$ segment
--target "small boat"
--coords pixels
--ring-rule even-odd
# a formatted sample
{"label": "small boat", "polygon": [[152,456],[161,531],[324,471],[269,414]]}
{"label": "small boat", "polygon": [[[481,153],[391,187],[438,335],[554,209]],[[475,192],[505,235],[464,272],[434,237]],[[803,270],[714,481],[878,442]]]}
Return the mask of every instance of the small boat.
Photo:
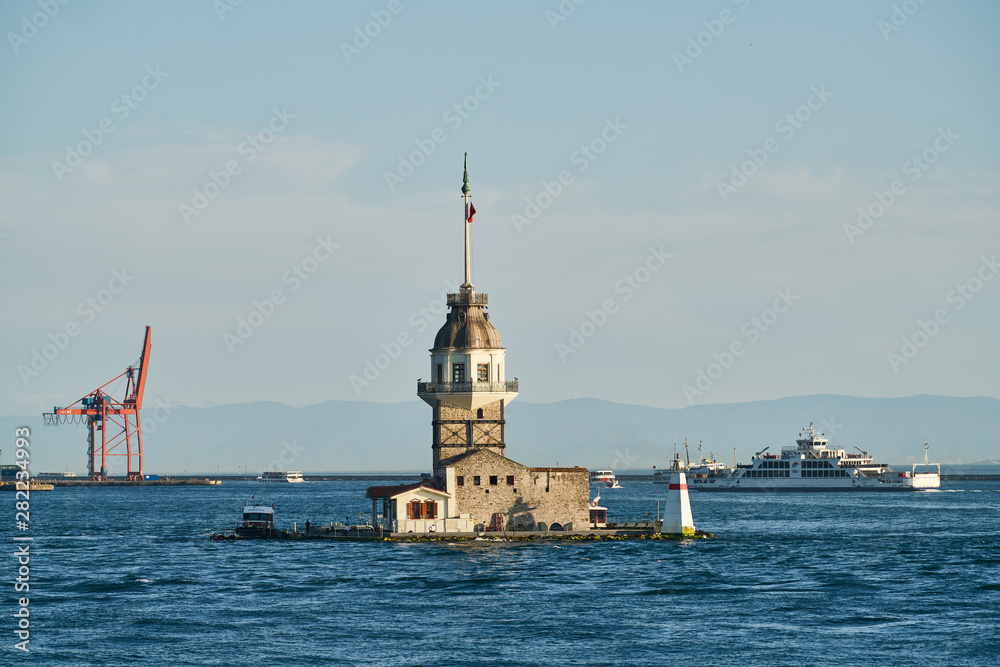
{"label": "small boat", "polygon": [[263,482],[276,482],[299,483],[304,481],[301,471],[266,471],[256,479]]}
{"label": "small boat", "polygon": [[241,521],[237,523],[235,530],[225,530],[221,533],[214,533],[210,535],[210,540],[227,540],[273,538],[280,538],[284,534],[274,530],[274,503],[269,505],[252,496],[244,505],[242,513]]}
{"label": "small boat", "polygon": [[590,472],[590,485],[595,486],[609,488],[622,488],[618,483],[614,472],[610,470],[600,470]]}
{"label": "small boat", "polygon": [[274,529],[274,504],[267,505],[258,501],[254,504],[250,504],[254,501],[253,498],[244,505],[241,524],[236,529],[237,535],[258,536],[262,534],[270,534]]}

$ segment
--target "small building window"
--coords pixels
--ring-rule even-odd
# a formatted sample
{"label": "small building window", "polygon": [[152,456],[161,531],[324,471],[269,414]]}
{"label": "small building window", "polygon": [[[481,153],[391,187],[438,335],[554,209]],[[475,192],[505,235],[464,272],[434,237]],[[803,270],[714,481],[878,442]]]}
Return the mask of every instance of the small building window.
{"label": "small building window", "polygon": [[489,382],[489,364],[477,364],[477,382]]}
{"label": "small building window", "polygon": [[475,476],[474,475],[473,482],[475,486],[479,486],[481,483],[481,479],[479,475]]}
{"label": "small building window", "polygon": [[418,519],[423,518],[423,504],[418,500],[414,500],[407,504],[407,518],[412,519]]}
{"label": "small building window", "polygon": [[497,485],[498,483],[498,476],[493,475],[495,476],[490,476],[490,485]]}
{"label": "small building window", "polygon": [[465,363],[453,363],[453,375],[452,382],[457,383],[465,383]]}
{"label": "small building window", "polygon": [[457,486],[464,486],[464,476],[457,476],[456,478],[456,482]]}
{"label": "small building window", "polygon": [[514,482],[514,476],[512,475],[508,475],[506,479],[507,485],[509,486],[513,486]]}
{"label": "small building window", "polygon": [[436,510],[437,503],[431,500],[427,500],[424,504],[424,517],[430,519],[436,518],[437,512],[437,508]]}

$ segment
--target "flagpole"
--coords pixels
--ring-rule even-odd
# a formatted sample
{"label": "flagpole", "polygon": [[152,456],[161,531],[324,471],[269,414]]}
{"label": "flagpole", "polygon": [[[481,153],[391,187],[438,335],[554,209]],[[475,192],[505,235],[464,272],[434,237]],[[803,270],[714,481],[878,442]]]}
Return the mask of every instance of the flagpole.
{"label": "flagpole", "polygon": [[461,287],[464,289],[472,289],[471,276],[470,246],[469,202],[471,189],[469,185],[469,181],[467,167],[467,153],[465,153],[465,159],[463,183],[462,191],[464,196],[465,204],[464,210],[465,214],[463,222],[465,234],[465,282]]}

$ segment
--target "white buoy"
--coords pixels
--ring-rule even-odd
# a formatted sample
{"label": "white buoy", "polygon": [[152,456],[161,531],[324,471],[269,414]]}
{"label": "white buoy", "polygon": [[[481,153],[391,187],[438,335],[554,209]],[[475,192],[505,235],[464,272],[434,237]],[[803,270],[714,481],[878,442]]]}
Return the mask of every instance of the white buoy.
{"label": "white buoy", "polygon": [[671,473],[668,492],[661,527],[661,534],[693,536],[695,532],[689,499],[685,473],[681,470],[679,465],[675,465]]}

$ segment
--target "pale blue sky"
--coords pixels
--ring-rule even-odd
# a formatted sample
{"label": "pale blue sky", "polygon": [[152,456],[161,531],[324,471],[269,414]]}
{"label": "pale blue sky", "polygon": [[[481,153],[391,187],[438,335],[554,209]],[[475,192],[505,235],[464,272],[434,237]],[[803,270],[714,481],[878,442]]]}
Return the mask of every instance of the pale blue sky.
{"label": "pale blue sky", "polygon": [[[971,299],[955,297],[955,287],[996,272],[980,260],[998,254],[998,6],[993,2],[819,2],[585,3],[553,29],[550,19],[560,3],[400,3],[401,10],[348,62],[342,48],[392,3],[268,3],[246,0],[221,18],[211,2],[69,2],[35,32],[23,25],[42,10],[37,2],[6,1],[0,9],[0,193],[0,273],[6,298],[0,390],[1,414],[31,414],[72,401],[117,374],[138,356],[144,324],[154,326],[149,394],[196,406],[265,399],[301,405],[330,400],[412,401],[417,377],[428,376],[428,349],[443,318],[420,314],[462,270],[461,159],[468,150],[474,202],[474,283],[490,295],[491,315],[508,349],[508,373],[521,379],[521,400],[545,402],[583,395],[666,407],[822,393],[897,397],[919,393],[999,396],[1000,279],[986,281]],[[284,301],[244,343],[227,345],[224,336],[277,288]],[[531,225],[517,229],[512,219],[565,169],[573,180]],[[181,210],[232,160],[240,170],[221,193],[187,223]],[[778,150],[724,201],[718,186],[770,138]],[[886,212],[860,235],[844,231],[896,179],[904,188]],[[440,142],[412,175],[388,188],[385,174],[436,132]],[[672,255],[631,297],[614,286],[645,263],[651,246]],[[317,250],[317,237],[340,245],[301,285],[283,275]],[[577,351],[565,353],[573,332],[610,298],[614,313]],[[84,306],[123,268],[134,277],[91,321]],[[400,335],[413,341],[368,384],[351,383]],[[251,160],[240,144],[272,123],[275,109],[293,116]],[[907,363],[893,362],[924,322],[944,310],[943,323]],[[35,374],[24,372],[53,336],[75,323],[80,331]],[[765,332],[751,322],[773,305],[778,289],[798,296]],[[77,168],[55,173],[87,132],[102,139]],[[619,124],[602,155],[581,161],[577,149],[599,138],[609,119]],[[791,136],[775,124],[811,99],[814,107]],[[458,127],[449,109],[477,92],[480,97]],[[916,10],[897,30],[883,34],[896,5]],[[685,53],[691,39],[708,45],[679,71],[674,53]],[[727,369],[710,368],[736,342],[744,351]],[[937,161],[915,173],[906,162],[927,149]],[[126,118],[116,100],[144,82]],[[694,396],[699,371],[719,375]]]}

